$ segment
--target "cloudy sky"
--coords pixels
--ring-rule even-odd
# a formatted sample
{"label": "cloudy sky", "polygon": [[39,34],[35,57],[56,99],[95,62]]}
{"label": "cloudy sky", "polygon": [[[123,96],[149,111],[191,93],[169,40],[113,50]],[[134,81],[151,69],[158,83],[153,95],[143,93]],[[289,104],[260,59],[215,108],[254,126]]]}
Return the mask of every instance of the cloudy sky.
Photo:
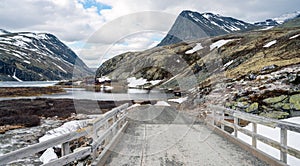
{"label": "cloudy sky", "polygon": [[234,17],[249,22],[262,21],[268,18],[276,17],[286,13],[294,12],[299,10],[300,0],[183,0],[82,0],[1,0],[0,5],[0,28],[15,32],[19,31],[48,32],[55,35],[73,49],[86,64],[91,67],[98,67],[102,60],[123,52],[147,49],[157,44],[169,29],[179,13],[183,10],[191,10],[201,12],[211,12],[222,15]]}

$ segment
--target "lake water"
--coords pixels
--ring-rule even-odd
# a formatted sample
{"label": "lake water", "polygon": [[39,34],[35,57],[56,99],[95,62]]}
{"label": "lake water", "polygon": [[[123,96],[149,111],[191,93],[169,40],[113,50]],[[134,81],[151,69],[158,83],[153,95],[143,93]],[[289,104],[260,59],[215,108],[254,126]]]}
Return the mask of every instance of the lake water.
{"label": "lake water", "polygon": [[[174,97],[173,94],[167,93],[157,90],[151,90],[151,91],[139,89],[128,89],[127,93],[107,93],[100,91],[102,92],[87,91],[83,88],[65,88],[66,92],[66,93],[47,95],[38,96],[40,98],[59,98],[80,99],[99,100],[106,101],[110,101],[131,100],[165,100]],[[52,82],[44,81],[46,82],[40,81],[36,81],[38,82],[0,82],[0,88],[3,87],[40,87],[53,86],[58,81],[50,81]],[[30,99],[36,98],[37,96],[32,96],[34,97],[18,97],[0,98],[0,100],[21,99],[27,98]]]}

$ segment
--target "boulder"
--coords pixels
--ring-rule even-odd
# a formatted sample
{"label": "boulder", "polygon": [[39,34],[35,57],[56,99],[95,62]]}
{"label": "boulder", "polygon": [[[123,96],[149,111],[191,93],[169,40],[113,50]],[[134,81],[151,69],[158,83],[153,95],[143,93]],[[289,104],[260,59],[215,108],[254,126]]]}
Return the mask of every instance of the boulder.
{"label": "boulder", "polygon": [[282,95],[280,96],[269,98],[264,99],[263,102],[267,104],[272,104],[276,103],[281,102],[287,98],[287,96],[286,95]]}
{"label": "boulder", "polygon": [[289,115],[290,114],[286,112],[276,111],[272,111],[270,112],[263,112],[258,115],[263,116],[268,118],[277,119],[283,119],[288,117]]}
{"label": "boulder", "polygon": [[247,114],[248,113],[252,113],[257,112],[259,107],[259,103],[255,102],[253,103],[248,107],[246,109]]}
{"label": "boulder", "polygon": [[289,102],[292,106],[292,108],[296,110],[300,110],[300,94],[298,94],[290,96]]}

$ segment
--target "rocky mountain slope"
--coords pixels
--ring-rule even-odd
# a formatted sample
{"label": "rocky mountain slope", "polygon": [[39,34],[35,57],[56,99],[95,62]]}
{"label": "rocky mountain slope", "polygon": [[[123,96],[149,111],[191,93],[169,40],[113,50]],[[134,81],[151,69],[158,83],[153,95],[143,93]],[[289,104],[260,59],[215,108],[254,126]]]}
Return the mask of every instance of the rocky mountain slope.
{"label": "rocky mountain slope", "polygon": [[244,22],[230,17],[226,17],[218,15],[211,13],[205,13],[199,14],[201,13],[186,10],[180,13],[175,22],[166,36],[158,45],[159,46],[174,44],[183,41],[189,40],[193,40],[205,37],[222,35],[234,32],[251,30],[257,27],[249,23]]}
{"label": "rocky mountain slope", "polygon": [[206,111],[206,105],[213,104],[226,106],[231,108],[275,118],[282,118],[300,114],[300,86],[300,32],[298,19],[293,19],[279,27],[267,30],[258,30],[249,32],[230,34],[208,38],[204,38],[192,41],[154,48],[141,52],[129,52],[115,57],[105,62],[97,71],[97,76],[105,75],[117,80],[126,82],[126,79],[130,77],[145,78],[149,80],[163,80],[159,85],[160,88],[177,90],[188,93],[188,100],[181,105],[182,109],[193,111],[197,113]]}
{"label": "rocky mountain slope", "polygon": [[58,39],[54,35],[45,33],[33,33],[27,32],[11,33],[5,30],[0,30],[0,80],[5,81],[21,81],[56,80],[66,79],[70,79],[73,77],[82,77],[91,74],[90,70],[78,56],[69,48]]}

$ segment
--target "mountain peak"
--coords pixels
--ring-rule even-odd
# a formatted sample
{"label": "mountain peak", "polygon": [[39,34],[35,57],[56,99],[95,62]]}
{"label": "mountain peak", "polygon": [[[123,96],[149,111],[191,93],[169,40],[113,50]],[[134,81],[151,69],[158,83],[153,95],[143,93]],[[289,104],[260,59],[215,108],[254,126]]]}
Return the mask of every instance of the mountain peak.
{"label": "mountain peak", "polygon": [[254,25],[229,17],[222,16],[218,14],[208,13],[204,13],[200,14],[200,13],[188,10],[183,10],[177,18],[171,29],[166,36],[161,42],[158,46],[161,46],[173,44],[183,41],[197,39],[209,36],[216,36],[234,32],[239,31],[243,31],[254,28]]}
{"label": "mountain peak", "polygon": [[5,34],[9,34],[10,32],[3,29],[0,29],[0,35]]}

